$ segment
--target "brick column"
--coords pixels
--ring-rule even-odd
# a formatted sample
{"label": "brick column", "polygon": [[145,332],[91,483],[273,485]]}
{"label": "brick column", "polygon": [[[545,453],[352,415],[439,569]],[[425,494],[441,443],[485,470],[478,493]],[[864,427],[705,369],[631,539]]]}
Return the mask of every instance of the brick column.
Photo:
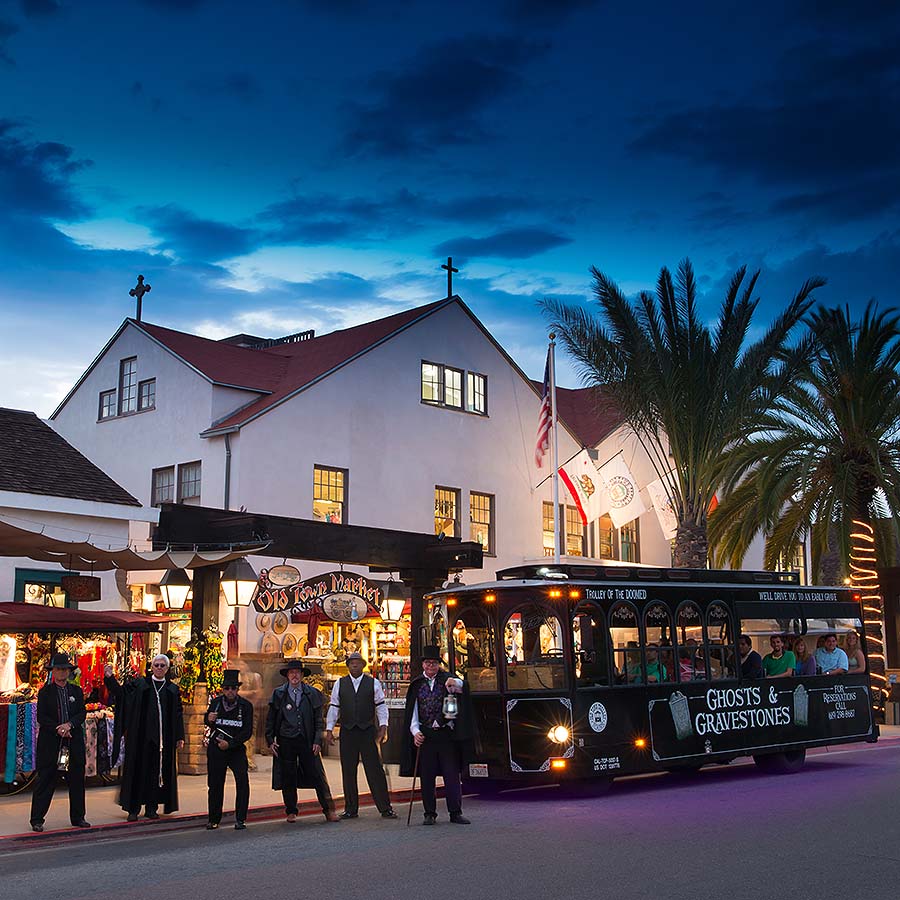
{"label": "brick column", "polygon": [[203,775],[207,774],[207,753],[202,741],[205,732],[204,715],[208,707],[208,699],[207,686],[204,682],[199,682],[194,685],[193,692],[193,702],[184,706],[185,747],[178,755],[178,770],[180,774]]}

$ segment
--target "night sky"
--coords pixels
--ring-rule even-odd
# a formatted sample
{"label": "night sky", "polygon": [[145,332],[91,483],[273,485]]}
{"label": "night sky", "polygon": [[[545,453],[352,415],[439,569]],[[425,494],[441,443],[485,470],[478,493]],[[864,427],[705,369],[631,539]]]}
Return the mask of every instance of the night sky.
{"label": "night sky", "polygon": [[[0,0],[0,404],[49,414],[126,315],[135,314],[128,292],[140,272],[154,288],[143,303],[146,320],[216,338],[243,331],[270,337],[308,328],[324,333],[440,298],[446,294],[445,257],[461,267],[454,288],[531,377],[541,378],[547,328],[536,302],[545,295],[581,303],[590,297],[589,265],[597,265],[630,293],[652,286],[660,267],[690,256],[701,279],[707,314],[714,318],[729,275],[741,263],[761,268],[759,320],[764,325],[809,275],[829,278],[818,299],[859,309],[873,296],[884,306],[900,304],[900,5],[893,0],[792,0],[788,2],[594,2],[579,0],[419,3],[394,0]],[[577,377],[563,363],[559,383],[576,387]]]}

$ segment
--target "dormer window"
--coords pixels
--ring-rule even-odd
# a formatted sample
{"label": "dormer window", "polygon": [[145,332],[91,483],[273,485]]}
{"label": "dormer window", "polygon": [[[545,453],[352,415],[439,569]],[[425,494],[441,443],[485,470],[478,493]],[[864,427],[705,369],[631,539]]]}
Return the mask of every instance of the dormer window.
{"label": "dormer window", "polygon": [[487,376],[442,364],[421,361],[421,403],[464,411],[487,416]]}

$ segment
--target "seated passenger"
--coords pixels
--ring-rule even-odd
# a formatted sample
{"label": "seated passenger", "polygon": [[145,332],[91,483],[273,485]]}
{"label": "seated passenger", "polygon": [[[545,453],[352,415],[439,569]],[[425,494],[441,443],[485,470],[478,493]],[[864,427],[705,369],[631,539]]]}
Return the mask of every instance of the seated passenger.
{"label": "seated passenger", "polygon": [[773,634],[770,639],[771,652],[763,658],[763,669],[767,678],[776,678],[793,677],[796,663],[796,659],[792,651],[785,649],[784,641],[781,635]]}
{"label": "seated passenger", "polygon": [[794,674],[798,676],[815,675],[817,670],[816,660],[815,656],[808,650],[805,639],[799,636],[794,642],[792,651],[796,658]]}
{"label": "seated passenger", "polygon": [[685,646],[679,647],[679,681],[684,682],[693,680],[694,676],[694,668],[691,649]]}
{"label": "seated passenger", "polygon": [[657,644],[648,644],[646,649],[647,665],[646,663],[647,679],[647,683],[660,683],[668,680],[668,673],[665,667],[659,659]]}
{"label": "seated passenger", "polygon": [[837,638],[835,634],[830,634],[825,637],[824,647],[817,649],[815,656],[817,665],[822,673],[827,675],[836,674],[846,674],[849,670],[849,664],[847,654],[837,646]]}
{"label": "seated passenger", "polygon": [[740,656],[740,673],[742,678],[756,679],[764,677],[762,659],[759,653],[752,649],[752,642],[750,637],[745,634],[741,634],[738,643],[738,649]]}
{"label": "seated passenger", "polygon": [[848,660],[848,672],[852,674],[865,672],[866,668],[866,661],[865,656],[861,649],[859,636],[854,630],[847,633],[845,640],[845,650]]}

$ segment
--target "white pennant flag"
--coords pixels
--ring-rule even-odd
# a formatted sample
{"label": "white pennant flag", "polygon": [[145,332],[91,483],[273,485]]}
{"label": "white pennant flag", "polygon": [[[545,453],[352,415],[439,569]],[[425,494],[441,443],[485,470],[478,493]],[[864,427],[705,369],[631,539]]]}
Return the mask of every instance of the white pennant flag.
{"label": "white pennant flag", "polygon": [[604,485],[605,500],[608,504],[610,517],[616,528],[620,528],[633,520],[646,511],[633,476],[620,453],[597,471]]}
{"label": "white pennant flag", "polygon": [[603,491],[597,469],[587,450],[583,450],[558,469],[559,475],[572,497],[584,525],[598,518],[602,513],[602,503]]}
{"label": "white pennant flag", "polygon": [[[661,529],[666,540],[673,540],[677,534],[678,519],[666,484],[661,478],[647,485],[647,489],[650,500],[656,512]],[[668,481],[671,477],[671,473],[665,477]]]}

